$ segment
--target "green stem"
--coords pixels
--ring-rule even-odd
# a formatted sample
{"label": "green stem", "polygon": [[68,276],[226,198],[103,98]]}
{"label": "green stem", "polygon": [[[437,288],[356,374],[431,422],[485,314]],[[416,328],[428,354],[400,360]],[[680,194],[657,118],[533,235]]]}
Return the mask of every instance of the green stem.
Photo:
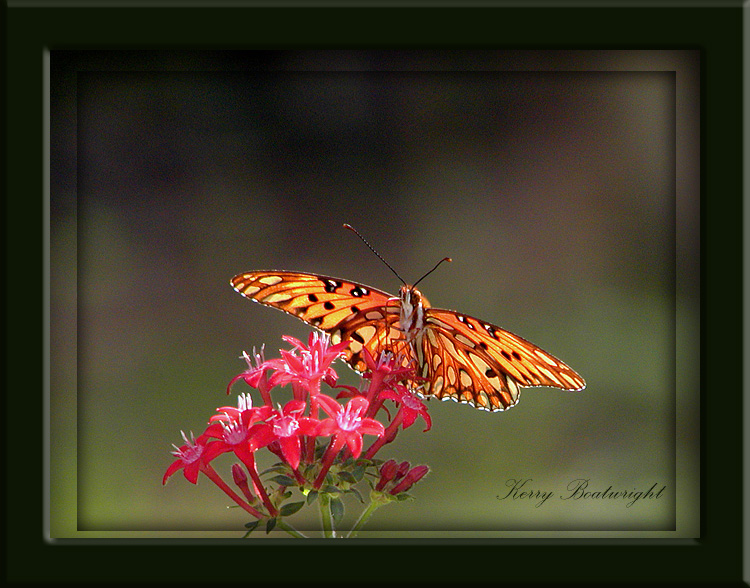
{"label": "green stem", "polygon": [[289,534],[293,537],[298,538],[307,538],[307,536],[298,531],[288,524],[282,520],[277,521],[277,526]]}
{"label": "green stem", "polygon": [[368,507],[364,510],[346,537],[351,538],[355,537],[359,531],[366,523],[375,510],[381,506],[387,503],[375,500],[372,500]]}
{"label": "green stem", "polygon": [[335,538],[336,536],[335,530],[333,527],[333,521],[330,503],[330,497],[326,494],[321,494],[319,498],[321,518],[325,538]]}

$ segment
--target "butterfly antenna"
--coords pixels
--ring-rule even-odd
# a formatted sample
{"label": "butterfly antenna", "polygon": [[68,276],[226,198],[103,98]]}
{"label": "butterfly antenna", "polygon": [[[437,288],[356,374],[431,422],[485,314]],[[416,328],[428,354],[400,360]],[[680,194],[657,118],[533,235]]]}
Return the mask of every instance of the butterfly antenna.
{"label": "butterfly antenna", "polygon": [[452,262],[452,259],[450,257],[446,257],[442,259],[441,259],[432,269],[425,274],[418,280],[413,284],[412,289],[416,287],[419,282],[420,282],[426,277],[433,272],[444,262]]}
{"label": "butterfly antenna", "polygon": [[406,283],[390,264],[379,254],[359,232],[353,227],[347,223],[343,223],[343,227],[352,231],[364,242],[367,246],[396,276],[402,283],[402,284],[406,285]]}

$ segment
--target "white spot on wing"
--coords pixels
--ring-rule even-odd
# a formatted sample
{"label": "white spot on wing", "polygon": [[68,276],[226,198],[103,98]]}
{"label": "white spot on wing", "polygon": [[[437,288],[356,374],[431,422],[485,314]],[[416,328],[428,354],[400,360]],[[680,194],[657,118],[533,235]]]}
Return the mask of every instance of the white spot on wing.
{"label": "white spot on wing", "polygon": [[447,368],[446,374],[448,381],[449,385],[455,385],[456,380],[456,376],[455,369],[450,364]]}
{"label": "white spot on wing", "polygon": [[259,280],[258,281],[266,285],[271,286],[279,283],[282,281],[282,277],[278,276],[264,276],[266,277],[259,278]]}
{"label": "white spot on wing", "polygon": [[439,319],[434,317],[435,316],[430,316],[427,322],[431,323],[446,330],[452,330],[452,327],[451,327],[447,324]]}
{"label": "white spot on wing", "polygon": [[455,336],[456,339],[465,345],[471,348],[474,348],[475,346],[474,342],[469,339],[463,335],[459,333],[458,332]]}
{"label": "white spot on wing", "polygon": [[[454,357],[457,355],[455,346],[448,337],[438,332],[438,335],[443,345]],[[432,331],[428,331],[428,333]]]}
{"label": "white spot on wing", "polygon": [[481,374],[485,374],[490,368],[488,364],[480,357],[470,352],[469,356],[472,362],[477,368]]}
{"label": "white spot on wing", "polygon": [[546,375],[551,380],[556,383],[561,384],[561,383],[558,377],[554,374],[545,368],[541,366],[538,367],[539,371],[540,371]]}
{"label": "white spot on wing", "polygon": [[548,364],[554,367],[558,366],[557,362],[550,357],[545,353],[538,349],[535,349],[534,352],[537,356]]}
{"label": "white spot on wing", "polygon": [[573,389],[579,389],[582,385],[581,383],[570,375],[564,372],[559,373],[561,377],[565,380],[571,385]]}
{"label": "white spot on wing", "polygon": [[292,295],[285,293],[273,293],[261,299],[261,302],[266,303],[273,303],[282,302],[290,299]]}
{"label": "white spot on wing", "polygon": [[376,328],[371,325],[366,325],[356,330],[356,332],[362,337],[365,342],[367,342],[374,336],[376,332]]}
{"label": "white spot on wing", "polygon": [[507,387],[509,391],[514,403],[517,402],[519,395],[519,388],[513,378],[506,376]]}

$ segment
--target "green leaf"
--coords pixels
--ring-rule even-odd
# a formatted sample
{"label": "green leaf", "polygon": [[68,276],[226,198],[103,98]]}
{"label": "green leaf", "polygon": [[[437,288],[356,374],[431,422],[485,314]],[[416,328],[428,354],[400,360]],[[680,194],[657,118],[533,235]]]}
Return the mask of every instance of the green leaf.
{"label": "green leaf", "polygon": [[301,502],[290,503],[283,505],[279,511],[282,516],[288,516],[292,515],[297,512],[303,507],[305,503],[304,501],[299,501]]}
{"label": "green leaf", "polygon": [[413,500],[415,498],[414,497],[406,492],[403,492],[396,495],[396,499],[399,501]]}
{"label": "green leaf", "polygon": [[266,534],[268,534],[275,528],[276,524],[276,518],[269,518],[266,524]]}
{"label": "green leaf", "polygon": [[260,522],[260,520],[256,520],[245,524],[244,527],[248,530],[245,536],[249,535],[250,533],[256,529]]}
{"label": "green leaf", "polygon": [[260,477],[268,473],[273,472],[284,473],[289,471],[289,466],[282,464],[277,464],[267,468],[260,472]]}
{"label": "green leaf", "polygon": [[351,474],[355,481],[355,483],[362,480],[367,466],[359,464],[352,470]]}
{"label": "green leaf", "polygon": [[344,513],[344,505],[342,501],[338,498],[332,498],[330,504],[331,512],[335,523],[338,524],[343,517]]}
{"label": "green leaf", "polygon": [[350,456],[345,460],[341,463],[341,467],[346,468],[348,469],[354,462],[354,458]]}
{"label": "green leaf", "polygon": [[321,487],[321,491],[329,494],[336,493],[340,493],[341,491],[340,489],[335,486],[331,485],[327,485],[322,488]]}
{"label": "green leaf", "polygon": [[351,484],[355,484],[358,481],[351,473],[347,471],[340,471],[339,474],[340,479],[346,482]]}
{"label": "green leaf", "polygon": [[318,491],[314,490],[310,490],[307,496],[307,503],[310,504],[316,500],[318,496]]}
{"label": "green leaf", "polygon": [[364,500],[359,491],[355,488],[351,488],[347,490],[347,493],[351,493],[355,494],[362,504],[363,502],[364,504]]}
{"label": "green leaf", "polygon": [[317,461],[321,461],[327,449],[327,444],[317,445],[314,454],[315,458]]}
{"label": "green leaf", "polygon": [[285,486],[295,486],[296,484],[294,479],[286,475],[280,474],[269,479],[275,482],[280,485]]}

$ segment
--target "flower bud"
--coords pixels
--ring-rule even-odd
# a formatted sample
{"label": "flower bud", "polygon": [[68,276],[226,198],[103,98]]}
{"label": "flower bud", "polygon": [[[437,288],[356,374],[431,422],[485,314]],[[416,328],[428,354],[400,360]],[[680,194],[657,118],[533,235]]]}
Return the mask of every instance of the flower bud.
{"label": "flower bud", "polygon": [[386,484],[392,480],[396,473],[398,467],[394,459],[390,459],[381,466],[380,471],[381,476],[375,488],[377,491],[381,491]]}
{"label": "flower bud", "polygon": [[407,461],[405,461],[400,463],[394,477],[395,480],[400,480],[404,476],[405,476],[408,471],[410,467],[410,463]]}
{"label": "flower bud", "polygon": [[240,464],[236,463],[232,465],[231,471],[234,483],[238,486],[248,501],[251,505],[255,503],[256,499],[249,487],[247,474]]}
{"label": "flower bud", "polygon": [[429,467],[425,465],[421,465],[413,468],[406,474],[399,484],[390,491],[390,494],[396,495],[407,490],[423,477],[429,472]]}
{"label": "flower bud", "polygon": [[241,486],[243,484],[247,484],[247,476],[240,464],[236,463],[232,465],[231,470],[234,482],[237,486]]}

